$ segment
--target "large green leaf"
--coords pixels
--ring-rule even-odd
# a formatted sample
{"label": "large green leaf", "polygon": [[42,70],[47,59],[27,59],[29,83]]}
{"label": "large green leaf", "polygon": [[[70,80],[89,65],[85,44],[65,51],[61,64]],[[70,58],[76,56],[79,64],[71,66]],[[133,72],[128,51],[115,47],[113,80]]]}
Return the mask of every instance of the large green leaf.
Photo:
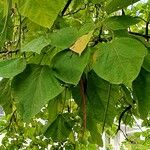
{"label": "large green leaf", "polygon": [[145,56],[143,64],[143,68],[149,72],[150,72],[150,53],[149,53]]}
{"label": "large green leaf", "polygon": [[127,16],[123,15],[125,16],[114,16],[109,18],[104,21],[104,25],[108,28],[113,30],[117,30],[126,29],[132,25],[138,24],[137,23],[141,20],[137,17]]}
{"label": "large green leaf", "polygon": [[24,46],[21,50],[23,52],[32,52],[30,51],[40,54],[41,50],[46,46],[50,44],[49,43],[46,38],[47,37],[41,36],[31,41]]}
{"label": "large green leaf", "polygon": [[104,43],[100,44],[97,46],[98,50],[96,54],[95,54],[97,58],[94,68],[94,71],[102,78],[114,84],[122,84],[122,83],[127,85],[130,86],[133,80],[137,77],[139,73],[145,56],[146,56],[147,52],[147,50],[144,45],[140,42],[134,39],[130,38],[123,37],[121,38],[117,38],[112,41],[113,42],[108,43]]}
{"label": "large green leaf", "polygon": [[53,68],[55,72],[56,77],[63,81],[67,83],[75,84],[76,85],[79,81],[82,74],[87,64],[89,59],[90,49],[87,49],[81,56],[71,51],[65,50],[67,51],[63,51],[59,53],[58,53],[54,59],[54,64]]}
{"label": "large green leaf", "polygon": [[21,115],[24,120],[27,121],[41,110],[41,109],[47,102],[55,97],[62,92],[64,88],[62,87],[61,86],[56,79],[53,74],[53,71],[47,66],[32,65],[28,65],[24,72],[18,75],[14,78],[12,86],[13,90],[13,95],[15,99],[17,104],[17,108]]}
{"label": "large green leaf", "polygon": [[2,79],[0,82],[0,104],[3,108],[5,112],[6,115],[12,112],[12,107],[11,98],[12,100],[11,95],[11,89],[10,80],[8,79]]}
{"label": "large green leaf", "polygon": [[87,112],[89,116],[100,123],[104,122],[109,125],[113,125],[112,124],[117,113],[115,106],[117,102],[121,97],[121,96],[119,93],[119,86],[117,85],[112,85],[99,77],[98,77],[93,71],[88,74],[87,87],[87,97],[88,105]]}
{"label": "large green leaf", "polygon": [[135,3],[136,2],[140,0],[111,0],[110,3],[107,4],[105,9],[107,13],[111,13],[124,8],[130,5]]}
{"label": "large green leaf", "polygon": [[69,115],[67,114],[63,114],[61,115],[60,113],[56,119],[47,129],[45,133],[46,138],[47,137],[51,137],[54,141],[58,142],[56,141],[65,141],[68,137],[72,130],[72,128],[74,124],[69,118]]}
{"label": "large green leaf", "polygon": [[25,0],[27,1],[22,0],[20,1],[19,2],[20,8],[20,12],[23,16],[27,17],[34,22],[44,27],[51,28],[51,27],[56,19],[59,13],[64,7],[67,1],[67,0],[49,0]]}
{"label": "large green leaf", "polygon": [[[102,79],[98,76],[96,74],[94,71],[92,71],[88,74],[87,85],[87,89],[85,89],[85,93],[87,98],[87,117],[88,119],[91,118],[95,120],[95,121],[99,123],[103,123],[105,119],[106,124],[111,126],[115,117],[117,113],[115,105],[117,102],[121,97],[121,96],[119,93],[119,86],[117,85],[111,85],[111,89],[110,87],[110,83]],[[74,99],[77,104],[81,109],[80,112],[82,112],[82,100],[81,96],[80,87],[78,86],[72,88],[72,94]],[[89,132],[91,127],[90,123],[89,125],[87,124],[87,128],[89,126]],[[87,120],[87,123],[89,122],[89,120]],[[107,106],[108,104],[108,108],[107,110]],[[109,96],[109,101],[108,99]],[[83,118],[82,114],[81,115]],[[85,85],[86,87],[86,84]]]}
{"label": "large green leaf", "polygon": [[1,49],[4,45],[6,40],[7,41],[12,40],[13,32],[13,25],[12,18],[10,14],[10,11],[9,11],[11,8],[11,2],[9,1],[4,1],[2,6],[0,6],[0,47]]}
{"label": "large green leaf", "polygon": [[133,83],[133,89],[137,98],[138,106],[138,108],[140,115],[142,119],[146,119],[147,118],[149,113],[150,113],[150,73],[143,69],[142,68],[141,72],[138,77]]}
{"label": "large green leaf", "polygon": [[63,101],[64,101],[62,94],[62,93],[53,99],[49,101],[48,106],[49,120],[49,124],[50,124],[57,118],[58,114],[62,112],[63,107],[64,103]]}
{"label": "large green leaf", "polygon": [[53,46],[63,49],[69,48],[77,39],[79,36],[78,30],[76,28],[70,27],[65,27],[67,28],[63,28],[54,32],[50,34],[49,35],[50,44]]}
{"label": "large green leaf", "polygon": [[98,123],[94,120],[95,119],[88,116],[87,121],[87,128],[90,132],[90,136],[91,135],[89,139],[90,142],[94,144],[96,144],[102,147],[103,146],[103,142],[101,136],[100,131],[98,131],[97,124]]}
{"label": "large green leaf", "polygon": [[9,102],[11,98],[11,93],[10,80],[8,79],[3,79],[0,83],[0,105],[6,104],[4,103],[8,100]]}
{"label": "large green leaf", "polygon": [[0,77],[9,78],[14,76],[20,73],[25,69],[26,65],[25,59],[20,58],[17,58],[13,59],[0,61]]}

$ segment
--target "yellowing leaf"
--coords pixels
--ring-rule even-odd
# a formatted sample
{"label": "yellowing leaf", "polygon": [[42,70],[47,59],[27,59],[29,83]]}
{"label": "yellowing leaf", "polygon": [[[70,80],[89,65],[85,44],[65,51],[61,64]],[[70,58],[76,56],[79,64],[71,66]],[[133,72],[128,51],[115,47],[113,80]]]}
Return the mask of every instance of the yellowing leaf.
{"label": "yellowing leaf", "polygon": [[81,54],[86,47],[88,43],[89,42],[92,35],[93,31],[92,31],[87,34],[82,36],[76,41],[74,45],[70,47],[71,50],[79,54]]}

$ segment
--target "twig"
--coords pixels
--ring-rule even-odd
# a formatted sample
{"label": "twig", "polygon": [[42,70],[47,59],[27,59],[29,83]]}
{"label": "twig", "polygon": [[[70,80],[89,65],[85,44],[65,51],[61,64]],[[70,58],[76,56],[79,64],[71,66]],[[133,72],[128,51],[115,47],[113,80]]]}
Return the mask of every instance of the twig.
{"label": "twig", "polygon": [[121,121],[125,113],[129,111],[132,107],[130,104],[129,106],[125,108],[125,109],[121,114],[119,118],[119,122],[117,132],[116,132],[117,134],[120,129],[121,131]]}
{"label": "twig", "polygon": [[0,54],[10,54],[19,52],[19,49],[12,51],[4,50],[6,51],[0,51]]}
{"label": "twig", "polygon": [[138,35],[136,36],[141,36],[147,39],[150,39],[150,35],[145,35],[140,33],[134,32],[129,31],[129,34]]}
{"label": "twig", "polygon": [[135,142],[129,139],[128,138],[126,134],[124,133],[122,129],[119,130],[123,133],[123,134],[126,140],[131,143],[135,143]]}
{"label": "twig", "polygon": [[11,126],[14,115],[16,111],[16,109],[11,116],[10,121],[9,119],[9,124],[4,128],[0,130],[0,133]]}
{"label": "twig", "polygon": [[65,13],[72,1],[73,0],[68,0],[68,1],[63,10],[62,11],[61,16],[64,16]]}
{"label": "twig", "polygon": [[63,15],[65,16],[72,15],[78,13],[80,11],[85,9],[87,5],[85,4],[83,8],[82,7],[75,11],[74,12],[70,12],[66,14]]}

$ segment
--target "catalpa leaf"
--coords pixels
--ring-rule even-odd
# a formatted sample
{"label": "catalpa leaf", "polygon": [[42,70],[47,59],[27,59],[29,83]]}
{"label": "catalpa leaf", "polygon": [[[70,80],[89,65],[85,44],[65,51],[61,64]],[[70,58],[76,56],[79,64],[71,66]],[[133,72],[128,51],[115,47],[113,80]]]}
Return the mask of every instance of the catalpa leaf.
{"label": "catalpa leaf", "polygon": [[8,78],[13,77],[20,73],[25,69],[26,65],[25,59],[21,58],[13,58],[15,59],[5,60],[0,61],[0,77]]}
{"label": "catalpa leaf", "polygon": [[90,39],[92,36],[93,31],[92,31],[87,34],[80,37],[74,44],[74,45],[71,46],[70,49],[75,52],[79,54],[80,56],[82,52],[83,52],[87,45],[90,40]]}
{"label": "catalpa leaf", "polygon": [[96,74],[94,71],[92,71],[88,74],[87,85],[87,98],[88,102],[87,107],[87,111],[88,115],[98,122],[100,123],[104,123],[104,121],[107,125],[111,126],[117,113],[115,105],[121,97],[121,94],[119,94],[119,86],[117,85],[112,85],[108,82],[104,80],[98,76]]}
{"label": "catalpa leaf", "polygon": [[140,19],[138,17],[126,16],[115,16],[111,17],[105,20],[103,24],[108,28],[114,30],[119,30],[126,29],[131,26],[136,24],[139,23]]}
{"label": "catalpa leaf", "polygon": [[54,32],[49,34],[48,38],[50,42],[51,45],[59,48],[64,49],[68,48],[77,40],[78,36],[78,32],[77,28],[69,27],[65,27],[67,28],[63,28],[59,30],[54,31]]}
{"label": "catalpa leaf", "polygon": [[149,72],[150,72],[150,53],[149,53],[145,56],[143,64],[143,68]]}
{"label": "catalpa leaf", "polygon": [[108,14],[109,14],[118,10],[125,8],[130,5],[135,3],[139,1],[140,0],[111,0],[110,3],[107,4],[105,9]]}
{"label": "catalpa leaf", "polygon": [[19,9],[21,14],[22,15],[29,18],[32,21],[44,27],[51,28],[51,27],[56,19],[59,13],[64,7],[67,1],[68,0],[54,0],[56,1],[50,0],[25,0],[27,1],[22,0],[18,2],[20,7]]}
{"label": "catalpa leaf", "polygon": [[138,77],[133,83],[133,90],[135,94],[137,99],[138,107],[139,112],[142,119],[146,119],[149,115],[150,111],[150,93],[149,95],[150,91],[150,73],[143,69],[142,69]]}
{"label": "catalpa leaf", "polygon": [[32,117],[38,113],[47,102],[55,97],[60,94],[63,90],[64,89],[53,75],[53,71],[47,66],[32,65],[28,65],[24,72],[20,74],[15,77],[12,83],[13,93],[13,95],[15,99],[17,104],[17,108],[24,121],[29,121]]}
{"label": "catalpa leaf", "polygon": [[40,54],[42,49],[48,45],[49,45],[49,43],[47,39],[45,38],[47,37],[42,36],[40,37],[39,37],[35,39],[34,39],[25,45],[21,50],[23,52],[34,52],[38,54]]}
{"label": "catalpa leaf", "polygon": [[11,113],[12,111],[12,107],[11,98],[12,100],[11,91],[11,81],[12,80],[8,79],[5,78],[1,80],[0,83],[0,104],[3,108],[4,111],[6,115]]}
{"label": "catalpa leaf", "polygon": [[71,132],[72,130],[73,124],[74,126],[73,120],[72,122],[69,118],[69,116],[70,115],[66,114],[61,115],[61,113],[47,129],[45,133],[46,138],[47,137],[51,137],[53,140],[54,141],[65,141]]}
{"label": "catalpa leaf", "polygon": [[[104,80],[97,75],[96,74],[94,71],[92,71],[88,73],[87,77],[87,88],[85,89],[86,91],[87,102],[86,106],[87,104],[86,110],[87,108],[87,119],[92,118],[95,123],[95,121],[98,123],[103,123],[105,119],[105,123],[110,126],[111,126],[117,113],[116,108],[115,106],[117,102],[121,97],[122,96],[119,92],[120,88],[118,85],[111,85],[111,90],[110,87],[110,83]],[[82,112],[82,99],[79,85],[75,87],[72,87],[72,95],[75,101],[80,108],[80,111]],[[88,125],[89,120],[87,120],[87,128],[91,129],[90,124]],[[108,95],[110,95],[110,99],[108,100]],[[81,113],[81,117],[83,117],[82,114],[82,113]],[[109,101],[109,105],[108,102]],[[108,107],[107,106],[108,103]]]}
{"label": "catalpa leaf", "polygon": [[96,144],[102,147],[103,146],[103,142],[101,136],[100,131],[98,131],[97,125],[97,121],[93,120],[95,119],[93,118],[89,116],[88,115],[87,122],[87,128],[89,131],[91,136],[90,136],[89,140],[91,143]]}
{"label": "catalpa leaf", "polygon": [[79,81],[82,74],[88,62],[90,54],[90,49],[88,49],[80,56],[77,54],[71,51],[66,50],[59,53],[54,57],[53,64],[53,69],[55,73],[55,76],[59,79],[65,82],[66,83],[74,84],[76,85]]}
{"label": "catalpa leaf", "polygon": [[131,86],[132,81],[137,77],[139,73],[145,56],[146,56],[147,52],[147,50],[144,45],[140,42],[134,39],[125,37],[121,37],[123,38],[117,38],[112,41],[113,42],[107,43],[103,43],[98,45],[97,48],[98,50],[95,55],[97,58],[94,67],[94,71],[102,78],[114,84],[125,84],[129,86]]}

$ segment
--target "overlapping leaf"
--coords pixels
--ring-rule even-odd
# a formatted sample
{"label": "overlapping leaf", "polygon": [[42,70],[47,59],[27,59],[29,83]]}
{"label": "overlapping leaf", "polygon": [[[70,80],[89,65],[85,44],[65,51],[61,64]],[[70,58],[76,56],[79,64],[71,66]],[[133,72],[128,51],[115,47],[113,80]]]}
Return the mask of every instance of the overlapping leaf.
{"label": "overlapping leaf", "polygon": [[56,141],[65,141],[71,132],[72,130],[72,128],[74,124],[71,120],[67,120],[70,118],[68,118],[68,114],[64,114],[62,115],[58,115],[58,116],[54,122],[48,127],[45,133],[46,138],[47,137],[51,137],[54,141],[58,142]]}
{"label": "overlapping leaf", "polygon": [[90,39],[92,36],[93,31],[92,33],[92,31],[87,34],[80,37],[74,44],[74,45],[71,46],[70,49],[75,52],[81,55],[82,51],[83,52],[87,45],[90,40]]}
{"label": "overlapping leaf", "polygon": [[109,125],[113,125],[112,124],[114,120],[115,115],[117,114],[115,106],[117,102],[120,98],[121,96],[119,93],[119,86],[115,85],[111,85],[111,88],[109,87],[110,85],[111,84],[102,79],[97,76],[94,72],[90,72],[88,76],[87,85],[87,97],[88,105],[87,112],[92,118],[100,123],[104,122]]}
{"label": "overlapping leaf", "polygon": [[54,59],[53,64],[54,64],[53,68],[55,72],[56,77],[65,82],[66,83],[74,84],[76,85],[79,81],[82,74],[87,64],[89,59],[90,49],[88,49],[80,56],[77,54],[71,51],[63,51],[57,54]]}
{"label": "overlapping leaf", "polygon": [[140,74],[137,79],[133,82],[133,89],[137,98],[138,105],[138,109],[141,117],[142,119],[146,119],[148,116],[150,112],[150,93],[149,95],[150,91],[150,73],[146,71],[143,68]]}
{"label": "overlapping leaf", "polygon": [[105,10],[106,8],[106,12],[109,13],[111,13],[124,8],[132,4],[135,4],[133,3],[140,1],[138,0],[111,0],[110,3],[107,4]]}
{"label": "overlapping leaf", "polygon": [[65,27],[67,28],[63,28],[54,32],[50,34],[49,35],[49,40],[51,45],[59,48],[64,49],[69,48],[77,39],[79,35],[78,36],[78,32],[77,28],[69,27]]}
{"label": "overlapping leaf", "polygon": [[94,71],[102,78],[114,84],[122,84],[122,83],[127,85],[130,86],[133,80],[137,77],[139,73],[145,56],[146,56],[147,52],[147,50],[144,45],[140,42],[134,39],[125,37],[121,37],[123,38],[117,38],[112,41],[113,42],[100,44],[97,47],[98,50],[96,54],[94,55],[97,55],[97,60],[94,67]]}
{"label": "overlapping leaf", "polygon": [[105,26],[110,29],[115,30],[127,29],[129,27],[138,23],[139,23],[140,19],[138,17],[126,16],[115,16],[111,17],[105,20],[104,23]]}
{"label": "overlapping leaf", "polygon": [[100,146],[103,146],[103,142],[101,136],[100,131],[98,131],[97,126],[97,122],[93,119],[95,118],[88,117],[87,120],[87,128],[90,132],[90,136],[91,135],[89,139],[90,142],[94,144],[96,144]]}
{"label": "overlapping leaf", "polygon": [[44,27],[51,28],[51,27],[53,24],[59,13],[64,7],[67,1],[68,0],[54,0],[56,1],[50,0],[25,0],[27,1],[22,0],[20,2],[19,0],[20,12],[23,16],[27,17],[34,22]]}
{"label": "overlapping leaf", "polygon": [[9,78],[14,76],[20,73],[25,69],[26,65],[25,59],[21,58],[17,58],[13,59],[0,61],[0,77]]}
{"label": "overlapping leaf", "polygon": [[40,54],[41,50],[46,46],[50,44],[49,43],[45,37],[43,36],[41,36],[39,37],[35,39],[34,39],[25,45],[21,50],[23,52],[34,52]]}
{"label": "overlapping leaf", "polygon": [[149,72],[150,72],[150,53],[149,53],[145,56],[143,64],[143,68]]}
{"label": "overlapping leaf", "polygon": [[12,99],[11,94],[11,89],[10,80],[8,79],[2,79],[0,82],[0,104],[3,108],[3,110],[4,110],[6,115],[12,112],[12,108],[11,99]]}
{"label": "overlapping leaf", "polygon": [[56,79],[53,74],[53,72],[48,66],[28,65],[24,72],[18,75],[14,78],[12,88],[13,86],[13,95],[15,99],[17,104],[17,108],[21,115],[24,120],[25,121],[29,121],[34,115],[38,113],[47,102],[52,99],[58,95],[63,91],[63,86],[62,88]]}

